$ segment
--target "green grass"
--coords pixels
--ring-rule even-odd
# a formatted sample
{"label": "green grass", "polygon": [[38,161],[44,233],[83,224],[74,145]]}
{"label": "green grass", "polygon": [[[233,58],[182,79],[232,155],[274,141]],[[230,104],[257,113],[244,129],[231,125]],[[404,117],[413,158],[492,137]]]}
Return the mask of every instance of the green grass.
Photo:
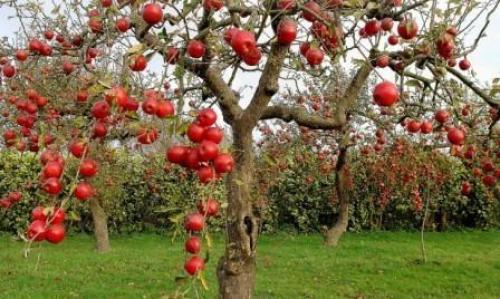
{"label": "green grass", "polygon": [[[324,248],[318,235],[296,236],[281,234],[261,237],[259,244],[257,286],[255,298],[477,298],[500,298],[500,231],[478,232],[427,233],[428,262],[424,265],[418,262],[420,256],[419,237],[418,233],[388,232],[347,234],[337,249]],[[108,254],[100,255],[93,252],[93,239],[83,235],[71,236],[59,246],[44,245],[39,249],[35,249],[27,259],[22,257],[23,243],[17,242],[6,236],[0,237],[0,298],[158,298],[172,293],[177,288],[173,278],[182,272],[182,244],[178,242],[172,244],[168,237],[146,234],[114,237],[112,241],[113,250]],[[204,298],[215,298],[217,286],[214,271],[216,260],[222,252],[221,238],[215,238],[216,247],[206,272],[209,288]]]}

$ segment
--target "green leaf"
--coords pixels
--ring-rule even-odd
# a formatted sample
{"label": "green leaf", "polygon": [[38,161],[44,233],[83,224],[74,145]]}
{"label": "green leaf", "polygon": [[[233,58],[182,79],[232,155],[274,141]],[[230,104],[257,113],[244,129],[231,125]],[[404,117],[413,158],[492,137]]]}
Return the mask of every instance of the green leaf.
{"label": "green leaf", "polygon": [[177,214],[176,214],[168,218],[172,223],[179,223],[184,217],[184,213],[179,213]]}
{"label": "green leaf", "polygon": [[363,59],[355,59],[357,58],[351,60],[351,61],[354,65],[358,66],[362,66],[367,62]]}
{"label": "green leaf", "polygon": [[81,221],[81,218],[79,214],[78,214],[74,211],[70,211],[68,215],[68,218],[73,221]]}
{"label": "green leaf", "polygon": [[412,87],[414,87],[422,89],[423,87],[421,82],[420,81],[415,79],[410,79],[412,80],[407,80],[405,83],[405,85]]}

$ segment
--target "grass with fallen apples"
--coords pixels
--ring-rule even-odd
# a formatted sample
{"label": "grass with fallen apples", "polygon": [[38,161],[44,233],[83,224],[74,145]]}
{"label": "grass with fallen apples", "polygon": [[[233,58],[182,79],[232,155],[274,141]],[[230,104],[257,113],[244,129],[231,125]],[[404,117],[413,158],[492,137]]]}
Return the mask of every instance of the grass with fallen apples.
{"label": "grass with fallen apples", "polygon": [[[425,233],[428,261],[424,265],[420,260],[420,235],[415,232],[371,232],[346,234],[337,248],[324,247],[320,235],[290,235],[282,233],[261,236],[258,248],[258,271],[255,298],[500,298],[500,230],[436,233]],[[22,256],[24,244],[6,235],[0,236],[0,298],[166,298],[177,289],[175,277],[182,273],[184,255],[182,240],[171,242],[171,237],[152,234],[114,236],[111,241],[113,250],[106,254],[98,254],[93,251],[93,238],[86,235],[70,235],[60,246],[44,243],[41,247],[35,246],[27,259]],[[205,275],[209,290],[199,294],[199,298],[216,298],[217,286],[215,272],[215,267],[223,248],[223,235],[212,237],[214,245]],[[196,298],[195,288],[185,297]],[[188,281],[181,289],[190,286]]]}

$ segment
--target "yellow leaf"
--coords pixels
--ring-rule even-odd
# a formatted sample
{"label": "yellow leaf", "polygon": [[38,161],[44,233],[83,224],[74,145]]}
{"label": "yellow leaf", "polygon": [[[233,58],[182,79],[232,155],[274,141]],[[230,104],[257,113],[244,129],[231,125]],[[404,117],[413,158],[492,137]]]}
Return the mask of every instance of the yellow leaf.
{"label": "yellow leaf", "polygon": [[207,234],[206,232],[205,237],[207,243],[207,247],[210,248],[212,247],[212,240],[208,232]]}
{"label": "yellow leaf", "polygon": [[208,286],[207,282],[204,277],[203,272],[200,272],[199,277],[201,284],[206,291],[209,289]]}
{"label": "yellow leaf", "polygon": [[131,55],[141,52],[143,50],[144,46],[144,45],[140,43],[138,44],[137,44],[128,49],[127,53]]}
{"label": "yellow leaf", "polygon": [[90,96],[95,96],[101,94],[104,90],[105,89],[103,85],[99,84],[95,84],[88,88],[88,92]]}
{"label": "yellow leaf", "polygon": [[245,185],[244,184],[244,182],[238,179],[234,179],[234,183],[239,186]]}

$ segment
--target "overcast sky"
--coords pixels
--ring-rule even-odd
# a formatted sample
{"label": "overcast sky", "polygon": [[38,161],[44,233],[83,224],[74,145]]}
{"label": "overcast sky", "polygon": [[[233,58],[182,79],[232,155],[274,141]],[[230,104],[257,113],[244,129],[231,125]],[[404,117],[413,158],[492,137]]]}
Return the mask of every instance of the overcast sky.
{"label": "overcast sky", "polygon": [[[482,39],[477,50],[468,58],[472,63],[472,68],[482,82],[487,81],[491,82],[492,78],[500,77],[500,35],[498,31],[500,27],[500,10],[497,10],[492,17],[491,22],[487,31],[487,36]],[[7,36],[12,37],[14,33],[18,31],[20,27],[16,18],[10,19],[8,17],[13,15],[13,10],[6,7],[0,7],[0,37]]]}

